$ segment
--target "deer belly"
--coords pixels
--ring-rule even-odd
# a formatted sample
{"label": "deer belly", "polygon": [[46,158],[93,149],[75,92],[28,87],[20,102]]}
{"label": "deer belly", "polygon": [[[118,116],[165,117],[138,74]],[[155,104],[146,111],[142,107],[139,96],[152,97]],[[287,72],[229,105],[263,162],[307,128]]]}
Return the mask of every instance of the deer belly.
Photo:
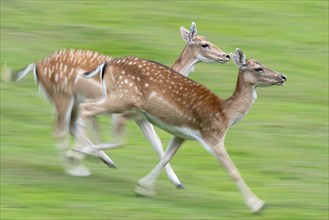
{"label": "deer belly", "polygon": [[196,140],[201,136],[199,132],[189,128],[180,126],[177,126],[167,123],[164,121],[153,115],[146,112],[142,112],[142,113],[147,120],[154,125],[158,127],[175,136],[185,139],[192,140]]}

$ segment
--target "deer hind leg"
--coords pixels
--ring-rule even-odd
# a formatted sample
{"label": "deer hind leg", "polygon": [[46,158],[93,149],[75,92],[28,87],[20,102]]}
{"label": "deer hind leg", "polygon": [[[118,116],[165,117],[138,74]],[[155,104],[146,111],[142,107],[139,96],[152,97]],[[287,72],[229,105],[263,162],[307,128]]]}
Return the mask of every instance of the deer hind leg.
{"label": "deer hind leg", "polygon": [[212,153],[218,160],[223,166],[237,185],[244,197],[246,205],[249,207],[252,212],[256,213],[260,211],[264,206],[264,202],[257,197],[250,189],[243,179],[239,171],[230,158],[225,148],[224,144],[220,144],[213,148],[211,148],[205,144],[203,143],[204,147]]}
{"label": "deer hind leg", "polygon": [[53,97],[53,99],[56,109],[56,122],[54,135],[57,141],[56,146],[62,151],[67,149],[69,145],[69,124],[71,112],[73,105],[74,101],[72,97],[60,96],[58,95]]}
{"label": "deer hind leg", "polygon": [[82,103],[79,108],[80,109],[80,113],[79,117],[77,121],[77,133],[76,137],[78,141],[82,146],[75,149],[78,151],[85,154],[92,155],[99,157],[104,163],[111,167],[117,167],[114,163],[105,153],[102,148],[94,145],[86,135],[86,122],[89,118],[105,112],[110,112],[110,113],[123,111],[124,109],[121,103],[121,100],[119,100],[114,96],[108,96],[107,98],[99,101],[87,103]]}
{"label": "deer hind leg", "polygon": [[[75,101],[73,106],[72,108],[70,122],[70,132],[72,136],[76,139],[77,131],[77,122],[79,111],[79,103],[80,105],[81,101],[79,101],[77,97],[75,97]],[[91,129],[96,142],[99,143],[101,142],[100,133],[100,128],[96,118],[94,117],[90,117],[90,121],[88,123],[91,125]]]}
{"label": "deer hind leg", "polygon": [[72,152],[69,149],[69,129],[74,103],[75,101],[73,97],[65,96],[60,96],[58,95],[53,98],[54,103],[56,107],[57,117],[56,121],[55,136],[57,140],[57,144],[56,145],[60,152],[61,159],[66,173],[75,176],[86,176],[90,175],[90,171],[86,167],[80,163],[77,163],[79,155],[70,153]]}
{"label": "deer hind leg", "polygon": [[154,184],[155,181],[158,176],[159,175],[162,168],[169,163],[172,158],[184,141],[185,140],[178,137],[174,137],[170,142],[165,152],[160,161],[157,165],[151,172],[141,179],[139,180],[135,189],[136,194],[144,196],[153,196],[155,195]]}
{"label": "deer hind leg", "polygon": [[78,116],[79,101],[77,101],[77,97],[75,97],[74,100],[75,100],[74,103],[72,107],[70,121],[69,129],[72,136],[74,137],[76,133],[76,123]]}
{"label": "deer hind leg", "polygon": [[[163,147],[161,141],[159,137],[155,131],[153,125],[145,120],[136,120],[136,122],[146,137],[151,143],[151,144],[160,157],[161,158],[163,157],[164,153]],[[183,186],[177,176],[169,163],[165,165],[165,170],[170,181],[178,188],[183,188]]]}

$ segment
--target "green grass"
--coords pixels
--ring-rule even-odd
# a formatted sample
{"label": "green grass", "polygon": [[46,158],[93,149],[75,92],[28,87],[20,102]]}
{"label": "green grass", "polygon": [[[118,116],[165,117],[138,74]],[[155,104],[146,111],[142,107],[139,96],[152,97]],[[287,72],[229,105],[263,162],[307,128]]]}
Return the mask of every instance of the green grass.
{"label": "green grass", "polygon": [[[1,0],[1,66],[6,65],[14,69],[19,69],[61,48],[80,48],[96,50],[112,56],[133,55],[155,60],[168,65],[172,64],[184,46],[179,31],[179,26],[189,27],[192,20],[197,23],[198,32],[227,52],[240,48],[251,58],[256,58],[269,67],[285,73],[289,79],[284,87],[259,88],[257,100],[250,112],[242,121],[231,129],[226,138],[226,147],[247,182],[259,197],[265,200],[269,207],[260,215],[252,215],[245,206],[238,190],[228,176],[212,157],[197,142],[186,142],[171,162],[174,169],[186,188],[182,190],[175,189],[163,173],[157,182],[157,196],[153,198],[136,197],[133,191],[136,181],[147,173],[159,160],[133,121],[128,124],[127,144],[126,148],[108,151],[112,158],[119,166],[118,170],[112,170],[95,160],[86,161],[93,172],[91,177],[79,178],[65,175],[62,171],[51,134],[53,118],[51,105],[40,95],[31,75],[28,79],[20,83],[1,82],[1,219],[188,219],[271,219],[275,220],[298,219],[328,219],[328,0],[279,1],[70,1],[21,1]],[[199,64],[191,77],[207,86],[222,97],[228,97],[234,89],[238,69],[231,62],[225,65],[215,64]],[[103,139],[108,140],[109,117],[101,117]],[[158,132],[165,145],[171,136],[158,129]]]}

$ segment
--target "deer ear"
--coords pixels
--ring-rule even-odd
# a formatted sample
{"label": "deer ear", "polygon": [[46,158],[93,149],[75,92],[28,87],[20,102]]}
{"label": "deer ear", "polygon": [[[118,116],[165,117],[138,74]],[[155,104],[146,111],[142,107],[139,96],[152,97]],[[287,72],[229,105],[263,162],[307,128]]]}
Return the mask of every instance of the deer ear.
{"label": "deer ear", "polygon": [[188,30],[184,27],[180,27],[181,34],[183,39],[187,44],[191,44],[194,43],[195,37],[196,37],[197,29],[196,31],[196,26],[195,22],[192,22],[190,29],[190,31]]}
{"label": "deer ear", "polygon": [[182,26],[183,27],[180,27],[181,34],[183,39],[186,43],[189,43],[190,39],[189,38],[190,33],[186,28]]}
{"label": "deer ear", "polygon": [[246,68],[246,56],[238,47],[236,50],[236,54],[232,53],[230,53],[230,57],[231,57],[233,61],[239,68],[244,69]]}
{"label": "deer ear", "polygon": [[190,29],[190,34],[189,39],[190,37],[190,42],[193,43],[195,39],[197,33],[196,24],[195,22],[192,22]]}

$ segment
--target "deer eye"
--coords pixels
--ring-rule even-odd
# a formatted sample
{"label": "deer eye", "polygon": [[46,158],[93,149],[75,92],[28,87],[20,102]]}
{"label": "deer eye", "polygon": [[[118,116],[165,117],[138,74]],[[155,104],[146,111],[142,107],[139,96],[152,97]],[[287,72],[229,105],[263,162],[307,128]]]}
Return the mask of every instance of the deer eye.
{"label": "deer eye", "polygon": [[254,71],[259,72],[264,72],[263,68],[258,67],[260,68],[255,68]]}
{"label": "deer eye", "polygon": [[204,48],[206,48],[210,46],[206,43],[200,45]]}

